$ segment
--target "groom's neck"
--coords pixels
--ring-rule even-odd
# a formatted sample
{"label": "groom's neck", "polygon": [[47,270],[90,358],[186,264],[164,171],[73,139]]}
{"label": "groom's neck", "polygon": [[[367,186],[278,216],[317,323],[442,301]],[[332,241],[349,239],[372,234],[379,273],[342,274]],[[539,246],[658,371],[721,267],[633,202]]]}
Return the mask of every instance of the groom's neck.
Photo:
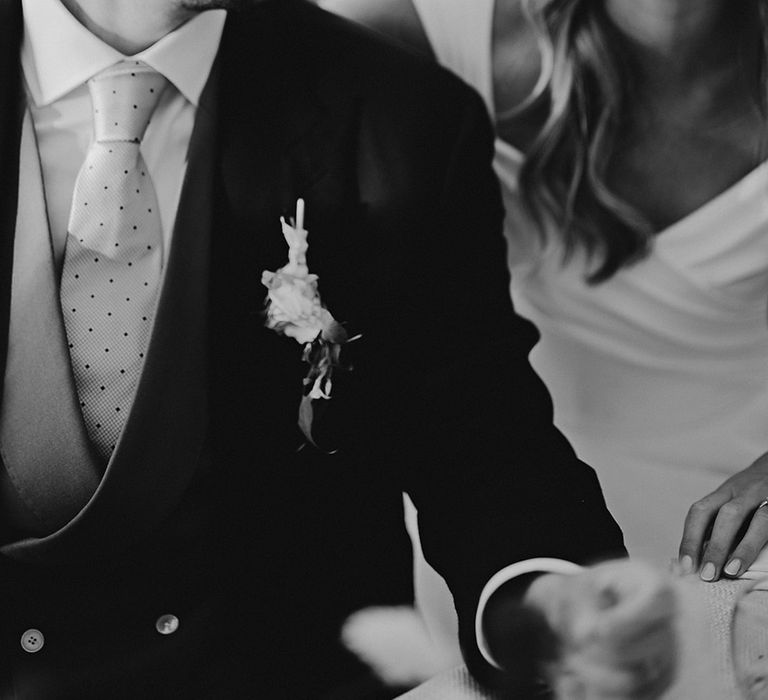
{"label": "groom's neck", "polygon": [[71,12],[76,19],[95,35],[114,48],[127,55],[132,55],[147,48],[188,20],[195,12],[177,0],[61,0],[62,4]]}

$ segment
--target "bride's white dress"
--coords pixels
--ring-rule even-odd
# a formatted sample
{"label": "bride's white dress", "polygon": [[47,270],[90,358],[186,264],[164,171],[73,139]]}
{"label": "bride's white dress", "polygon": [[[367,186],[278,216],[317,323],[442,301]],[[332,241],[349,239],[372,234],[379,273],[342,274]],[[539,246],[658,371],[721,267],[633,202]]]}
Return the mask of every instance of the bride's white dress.
{"label": "bride's white dress", "polygon": [[[567,435],[581,458],[596,469],[609,507],[623,529],[630,554],[664,567],[675,556],[687,508],[768,450],[768,164],[760,166],[723,193],[659,234],[647,259],[621,271],[607,282],[590,287],[585,281],[586,260],[577,255],[563,265],[562,251],[555,239],[542,246],[521,207],[516,187],[522,155],[500,139],[496,145],[495,168],[501,182],[507,213],[505,228],[512,279],[511,293],[518,312],[533,321],[542,334],[530,360],[553,396],[556,424]],[[474,87],[485,99],[490,115],[495,115],[491,61],[494,0],[412,0],[438,61]],[[414,542],[417,602],[430,634],[447,661],[458,660],[455,617],[447,587],[421,556],[413,506],[407,503],[407,522]],[[768,576],[768,549],[764,551],[751,577]]]}
{"label": "bride's white dress", "polygon": [[[518,312],[535,322],[543,337],[531,354],[532,364],[548,386],[554,401],[556,423],[571,441],[580,457],[597,470],[609,507],[625,533],[630,554],[665,566],[676,554],[687,508],[768,449],[768,323],[765,316],[768,297],[768,164],[761,165],[729,189],[658,235],[648,258],[594,287],[584,282],[586,261],[579,255],[563,266],[561,247],[553,240],[543,250],[521,210],[516,189],[521,154],[498,140],[495,166],[502,183],[508,215],[506,230],[513,281],[512,293]],[[491,28],[494,0],[413,0],[439,61],[475,87],[484,97],[493,115]]]}

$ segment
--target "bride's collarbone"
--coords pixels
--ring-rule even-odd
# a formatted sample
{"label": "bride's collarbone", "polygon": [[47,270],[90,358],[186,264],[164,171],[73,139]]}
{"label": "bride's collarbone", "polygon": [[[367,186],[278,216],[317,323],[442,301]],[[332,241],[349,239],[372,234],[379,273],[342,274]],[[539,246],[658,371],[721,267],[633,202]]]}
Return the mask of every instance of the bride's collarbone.
{"label": "bride's collarbone", "polygon": [[768,155],[765,151],[764,125],[745,124],[711,130],[697,129],[695,122],[682,129],[676,124],[668,124],[643,135],[626,136],[617,143],[606,176],[606,183],[618,196],[641,212],[657,231],[661,231],[689,215],[726,191],[758,166]]}

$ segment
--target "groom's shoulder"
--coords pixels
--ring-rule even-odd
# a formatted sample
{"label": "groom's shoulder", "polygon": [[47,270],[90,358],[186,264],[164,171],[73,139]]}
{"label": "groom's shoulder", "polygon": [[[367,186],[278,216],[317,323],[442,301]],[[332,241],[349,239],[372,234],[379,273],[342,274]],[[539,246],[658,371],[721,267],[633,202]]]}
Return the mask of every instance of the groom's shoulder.
{"label": "groom's shoulder", "polygon": [[438,107],[448,113],[443,116],[450,119],[450,112],[462,113],[469,105],[485,110],[482,101],[474,91],[458,78],[429,59],[393,42],[377,32],[320,8],[304,0],[267,0],[272,2],[283,15],[281,29],[286,56],[294,68],[326,85],[335,85],[337,89],[363,102],[368,101],[386,112],[390,106],[394,111],[413,110],[418,113],[421,106],[429,105],[432,111]]}

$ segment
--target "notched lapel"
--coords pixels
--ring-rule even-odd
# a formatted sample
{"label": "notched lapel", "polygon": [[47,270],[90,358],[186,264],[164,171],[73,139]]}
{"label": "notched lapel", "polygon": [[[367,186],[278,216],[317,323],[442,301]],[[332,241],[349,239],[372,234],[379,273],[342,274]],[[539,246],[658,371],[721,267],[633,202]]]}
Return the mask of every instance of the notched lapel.
{"label": "notched lapel", "polygon": [[355,290],[343,281],[355,265],[350,255],[358,206],[354,135],[357,110],[338,70],[328,70],[318,56],[312,57],[301,32],[310,33],[312,28],[291,19],[302,12],[299,4],[265,3],[264,11],[229,17],[220,54],[220,181],[213,255],[214,367],[217,398],[214,419],[230,442],[240,441],[242,452],[287,454],[302,442],[296,423],[306,365],[301,362],[300,344],[264,328],[264,300],[267,292],[260,282],[262,270],[276,270],[287,262],[287,250],[278,219],[294,210],[298,196],[307,201],[307,225],[310,230],[310,263],[321,276],[321,291],[327,286],[329,302],[338,303],[341,320],[347,320],[344,299],[354,297]]}
{"label": "notched lapel", "polygon": [[10,293],[17,201],[19,152],[24,106],[20,60],[20,49],[23,32],[22,12],[19,0],[4,0],[0,5],[0,162],[2,166],[0,170],[0,394],[4,380],[10,312]]}

